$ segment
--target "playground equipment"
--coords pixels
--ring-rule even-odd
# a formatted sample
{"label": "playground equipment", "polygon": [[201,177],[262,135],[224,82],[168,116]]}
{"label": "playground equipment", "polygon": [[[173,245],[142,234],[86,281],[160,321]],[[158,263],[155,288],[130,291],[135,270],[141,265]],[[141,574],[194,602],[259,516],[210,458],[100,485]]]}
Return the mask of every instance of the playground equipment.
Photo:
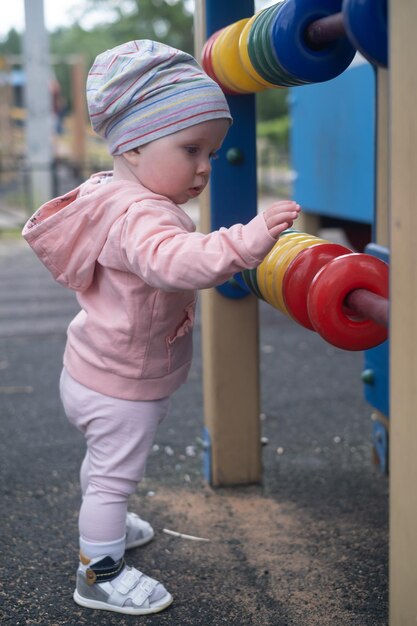
{"label": "playground equipment", "polygon": [[[370,62],[387,67],[387,10],[386,1],[370,2],[360,2],[356,0],[344,0],[342,10],[335,14],[335,6],[342,4],[331,0],[319,0],[313,3],[309,0],[283,0],[249,18],[242,19],[217,31],[210,36],[203,48],[202,63],[208,74],[220,84],[227,94],[244,94],[257,92],[267,88],[293,86],[330,80],[345,71],[354,58],[357,48]],[[368,24],[373,24],[370,38]]]}
{"label": "playground equipment", "polygon": [[234,279],[241,288],[261,298],[308,329],[317,331],[328,343],[345,350],[363,350],[377,346],[387,339],[388,311],[388,265],[374,256],[352,252],[347,248],[304,233],[290,230],[284,232],[272,250],[256,269],[244,271]]}
{"label": "playground equipment", "polygon": [[375,234],[375,166],[378,153],[375,138],[377,112],[376,101],[377,71],[359,54],[346,71],[331,81],[290,88],[288,96],[291,123],[290,136],[290,157],[293,176],[293,195],[303,208],[302,229],[315,235],[322,228],[341,228],[350,245],[362,253]]}
{"label": "playground equipment", "polygon": [[[219,83],[227,94],[234,121],[224,144],[226,159],[214,163],[210,187],[210,206],[203,211],[202,226],[208,230],[250,220],[257,211],[256,171],[256,143],[254,93],[260,89],[292,85],[304,85],[313,81],[326,81],[344,71],[354,57],[355,50],[348,36],[348,24],[354,23],[355,3],[351,0],[319,0],[313,3],[302,0],[286,0],[253,15],[253,2],[223,3],[219,0],[196,3],[196,22],[197,49],[201,51],[202,65]],[[238,313],[231,302],[212,294],[203,296],[203,340],[205,364],[204,384],[206,423],[206,477],[213,485],[257,482],[261,475],[259,436],[259,400],[257,326],[257,304],[245,297],[251,288],[238,289],[231,282],[217,287],[217,292],[229,300],[240,300]],[[309,322],[342,348],[362,349],[376,344],[357,339],[356,348],[353,333],[378,327],[377,343],[386,337],[386,328],[372,320],[365,323],[344,312],[342,301],[349,295],[345,291],[341,301],[334,303],[335,316],[323,324],[319,311]],[[379,25],[377,39],[378,45],[369,56],[384,64],[387,48],[386,1],[373,2],[374,19]],[[236,362],[245,363],[245,376],[248,383],[243,395],[238,369],[230,361],[230,353],[236,355]],[[321,299],[321,289],[312,286],[310,299],[313,312],[316,292]],[[283,300],[283,294],[273,293],[273,301]],[[287,61],[287,57],[298,58],[296,66]],[[263,286],[265,292],[272,291],[272,284]],[[219,394],[219,378],[225,383]],[[343,265],[339,263],[334,271],[338,273]],[[298,309],[292,305],[295,319]],[[231,414],[236,416],[237,428],[234,423]],[[245,346],[239,339],[246,337]],[[229,445],[232,438],[236,445]],[[382,295],[386,299],[386,287]]]}
{"label": "playground equipment", "polygon": [[[376,243],[382,247],[390,245],[390,371],[389,375],[390,439],[390,624],[396,626],[412,624],[417,614],[417,523],[417,491],[415,487],[417,473],[416,381],[417,327],[415,323],[417,300],[417,274],[415,270],[415,250],[417,179],[415,173],[417,157],[417,128],[415,122],[417,40],[414,32],[417,19],[417,5],[413,0],[378,2],[362,0],[359,4],[365,9],[379,6],[378,18],[389,27],[390,52],[387,56],[389,70],[382,65],[376,66],[376,115],[375,203],[377,216],[374,235]],[[236,298],[222,296],[236,289],[229,285],[203,295],[204,394],[210,479],[213,485],[254,482],[260,478],[258,351],[257,334],[257,299],[248,297]],[[208,229],[250,219],[256,210],[255,135],[254,95],[227,95],[235,122],[223,147],[230,158],[221,159],[214,164],[211,186],[202,206],[202,227]],[[241,20],[251,18],[255,8],[250,0],[228,3],[223,0],[200,0],[196,4],[196,43],[197,55],[213,34]],[[377,30],[377,17],[364,19],[363,42],[357,33],[353,47],[372,57],[371,39]],[[343,12],[342,2],[334,2],[328,11],[314,17],[313,22]],[[341,26],[348,35],[349,25],[338,16],[334,25],[336,32]],[[371,350],[387,349],[386,342]],[[230,213],[224,213],[224,207],[230,207]],[[230,157],[239,153],[239,160]],[[336,35],[328,32],[330,39]],[[309,5],[320,6],[312,1]]]}
{"label": "playground equipment", "polygon": [[[381,196],[376,204],[377,188],[387,180],[382,175],[375,186],[375,167],[382,154],[383,141],[376,142],[375,132],[377,121],[384,103],[379,100],[377,109],[377,87],[380,88],[382,70],[377,70],[362,58],[358,56],[348,69],[332,81],[290,89],[291,140],[291,164],[294,174],[293,195],[303,208],[302,228],[315,235],[323,227],[335,227],[343,230],[346,238],[357,249],[389,263],[387,225],[387,221],[382,214]],[[372,433],[373,459],[382,474],[388,474],[389,432],[389,340],[382,345],[365,350],[362,378],[365,398],[372,408]]]}

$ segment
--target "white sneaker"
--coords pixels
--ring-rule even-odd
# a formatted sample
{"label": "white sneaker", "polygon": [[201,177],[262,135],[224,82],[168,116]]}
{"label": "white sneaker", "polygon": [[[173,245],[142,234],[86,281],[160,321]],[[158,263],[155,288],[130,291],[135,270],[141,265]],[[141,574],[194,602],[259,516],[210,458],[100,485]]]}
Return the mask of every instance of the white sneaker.
{"label": "white sneaker", "polygon": [[151,525],[147,522],[141,519],[137,514],[128,511],[126,521],[126,544],[125,548],[126,550],[142,546],[150,542],[154,536],[154,531]]}
{"label": "white sneaker", "polygon": [[77,574],[77,583],[73,597],[75,602],[81,606],[94,609],[105,610],[134,615],[142,615],[160,612],[172,603],[173,598],[161,583],[145,575],[135,568],[126,566],[123,559],[115,563],[111,557],[106,557],[97,562],[92,561],[88,567],[80,564]]}

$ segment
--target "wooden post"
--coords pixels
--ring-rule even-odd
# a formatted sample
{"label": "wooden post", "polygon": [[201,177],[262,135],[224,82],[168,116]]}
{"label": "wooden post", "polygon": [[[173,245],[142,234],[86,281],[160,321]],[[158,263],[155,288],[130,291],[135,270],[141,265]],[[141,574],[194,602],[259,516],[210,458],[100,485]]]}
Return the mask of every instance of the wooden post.
{"label": "wooden post", "polygon": [[[258,322],[258,303],[255,297],[249,296],[239,299],[229,298],[215,290],[202,293],[204,398],[207,450],[206,477],[213,486],[256,483],[261,479],[260,408]],[[246,151],[243,172],[224,162],[218,165],[226,171],[227,185],[221,186],[216,180],[223,173],[213,171],[212,184],[201,204],[203,229],[207,231],[220,226],[219,220],[224,219],[223,224],[227,226],[236,221],[246,222],[256,214],[256,176],[255,119],[252,95],[242,98],[236,97],[230,102],[235,120],[230,134],[230,141],[245,142],[254,147]],[[253,2],[247,0],[237,3],[227,3],[216,0],[198,0],[196,4],[195,21],[196,57],[200,56],[202,46],[208,35],[223,26],[253,14]],[[227,152],[227,141],[223,150]]]}
{"label": "wooden post", "polygon": [[414,34],[417,21],[417,3],[413,0],[389,1],[389,33],[390,49],[389,72],[389,93],[390,197],[391,275],[390,297],[391,301],[391,320],[390,389],[391,393],[390,450],[390,626],[409,626],[417,624],[417,368],[417,265],[416,251],[417,215],[417,121],[415,109],[417,98],[417,79],[415,74],[417,54],[417,39]]}
{"label": "wooden post", "polygon": [[320,215],[316,214],[308,213],[301,213],[297,219],[297,223],[296,228],[301,232],[308,233],[315,236],[318,236],[320,231],[320,222],[321,220]]}
{"label": "wooden post", "polygon": [[388,78],[388,71],[379,67],[377,71],[376,88],[376,182],[375,205],[376,203],[375,228],[375,234],[374,238],[376,243],[385,247],[389,247],[389,211],[388,209],[389,197],[388,183],[389,179],[388,156],[388,91],[389,87]]}

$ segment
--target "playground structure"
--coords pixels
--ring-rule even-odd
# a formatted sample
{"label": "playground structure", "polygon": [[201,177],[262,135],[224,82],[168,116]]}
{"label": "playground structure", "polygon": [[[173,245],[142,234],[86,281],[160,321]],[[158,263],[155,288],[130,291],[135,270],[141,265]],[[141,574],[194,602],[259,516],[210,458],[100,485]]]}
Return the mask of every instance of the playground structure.
{"label": "playground structure", "polygon": [[[0,147],[0,173],[9,172],[10,186],[17,196],[26,195],[25,208],[29,213],[58,192],[58,177],[62,183],[59,192],[66,183],[66,190],[77,185],[92,171],[105,168],[112,163],[102,143],[97,141],[87,120],[85,94],[85,60],[82,55],[76,53],[59,57],[50,54],[48,36],[45,26],[43,0],[26,0],[25,5],[25,25],[22,55],[10,55],[0,58],[0,128],[3,132]],[[57,94],[53,68],[59,65],[68,76],[71,87],[71,114],[65,116],[65,125],[56,114]],[[20,74],[21,85],[25,97],[17,103],[13,93],[11,75],[17,70]],[[24,192],[17,190],[19,177],[25,179]],[[59,102],[58,110],[62,112]],[[20,196],[18,204],[22,203]]]}
{"label": "playground structure", "polygon": [[308,232],[317,232],[320,227],[335,227],[342,228],[350,244],[358,251],[363,251],[372,238],[372,230],[375,220],[375,192],[374,179],[376,148],[375,143],[376,108],[376,73],[373,65],[358,53],[349,67],[333,80],[300,87],[294,87],[289,90],[289,104],[291,120],[290,150],[293,175],[293,193],[303,208],[303,214]]}
{"label": "playground structure", "polygon": [[277,243],[258,268],[242,272],[235,279],[242,289],[264,300],[308,329],[317,331],[328,343],[345,350],[362,350],[378,346],[387,339],[388,312],[388,265],[375,257],[359,253],[354,253],[346,247],[297,231],[289,230],[282,233]]}
{"label": "playground structure", "polygon": [[[390,246],[389,382],[390,408],[390,624],[407,626],[416,621],[417,603],[415,592],[417,580],[417,496],[414,484],[417,473],[417,422],[415,418],[416,394],[416,336],[415,315],[417,289],[413,237],[417,223],[413,206],[416,189],[417,129],[412,108],[417,89],[413,71],[417,52],[413,28],[417,15],[417,6],[410,0],[401,3],[401,9],[393,2],[343,2],[286,0],[254,16],[253,2],[225,3],[218,0],[199,0],[196,9],[196,50],[207,70],[223,87],[228,96],[234,122],[224,147],[226,159],[214,167],[210,189],[202,201],[203,230],[250,219],[256,211],[256,174],[254,92],[266,88],[300,85],[330,79],[346,70],[358,49],[373,64],[376,77],[376,126],[374,242],[369,249],[370,256],[388,261],[385,251]],[[259,423],[259,381],[257,329],[258,317],[256,298],[246,297],[231,283],[203,296],[203,330],[205,410],[208,479],[215,485],[257,482],[261,476]],[[389,52],[380,45],[381,37],[374,34],[389,28]],[[326,56],[340,55],[337,70],[326,67]],[[318,222],[307,215],[302,228],[311,233]],[[246,287],[254,292],[253,276],[240,277]],[[274,46],[281,36],[282,47]],[[368,302],[363,310],[370,312]]]}
{"label": "playground structure", "polygon": [[[375,67],[358,55],[348,69],[331,81],[290,89],[290,103],[292,124],[291,143],[291,161],[294,172],[293,194],[303,207],[303,216],[305,227],[310,233],[318,233],[320,226],[341,228],[350,243],[358,250],[389,262],[389,251],[386,243],[377,234],[382,221],[375,212],[375,166],[377,154],[375,135],[377,106]],[[366,399],[372,407],[372,439],[374,460],[383,474],[388,473],[389,425],[389,403],[388,364],[389,340],[379,346],[365,350],[365,363],[362,377]]]}
{"label": "playground structure", "polygon": [[[29,212],[37,205],[39,192],[42,199],[58,194],[57,168],[64,165],[67,171],[71,170],[76,178],[82,178],[87,160],[87,156],[92,141],[87,141],[92,133],[86,122],[86,107],[83,92],[85,77],[84,58],[76,54],[63,57],[50,56],[45,71],[48,86],[47,93],[43,94],[45,114],[42,118],[42,135],[33,119],[33,108],[35,104],[28,93],[31,71],[25,62],[25,55],[7,55],[0,58],[0,127],[1,131],[0,152],[0,167],[4,188],[9,187]],[[54,66],[64,66],[70,77],[73,96],[72,109],[69,113],[65,108],[60,86],[54,72]],[[35,159],[32,154],[37,154],[41,137],[45,154],[43,159]],[[23,179],[23,190],[18,182]],[[38,90],[36,85],[30,89]]]}

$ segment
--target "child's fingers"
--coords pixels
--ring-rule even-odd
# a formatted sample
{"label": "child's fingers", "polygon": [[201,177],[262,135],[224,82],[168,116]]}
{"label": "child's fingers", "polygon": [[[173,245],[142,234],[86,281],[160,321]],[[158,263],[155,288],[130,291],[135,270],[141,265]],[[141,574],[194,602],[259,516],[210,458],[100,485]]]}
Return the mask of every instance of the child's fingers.
{"label": "child's fingers", "polygon": [[267,214],[271,214],[279,212],[283,212],[293,210],[299,212],[301,208],[299,204],[293,201],[287,200],[289,201],[282,201],[276,202],[269,206],[265,213]]}
{"label": "child's fingers", "polygon": [[295,212],[297,215],[300,211],[300,205],[292,201],[281,201],[283,202],[278,202],[271,205],[264,213],[266,220],[273,219],[282,214],[290,212]]}
{"label": "child's fingers", "polygon": [[291,221],[292,223],[298,216],[299,212],[295,211],[288,211],[284,212],[280,212],[267,216],[265,213],[265,219],[268,230],[270,230],[283,223]]}
{"label": "child's fingers", "polygon": [[282,232],[289,228],[293,225],[293,221],[289,221],[281,224],[271,229],[269,229],[269,233],[273,238],[277,239]]}
{"label": "child's fingers", "polygon": [[276,238],[286,229],[291,227],[294,221],[299,215],[301,208],[299,204],[290,200],[274,202],[264,213],[264,217],[268,230],[272,237]]}

